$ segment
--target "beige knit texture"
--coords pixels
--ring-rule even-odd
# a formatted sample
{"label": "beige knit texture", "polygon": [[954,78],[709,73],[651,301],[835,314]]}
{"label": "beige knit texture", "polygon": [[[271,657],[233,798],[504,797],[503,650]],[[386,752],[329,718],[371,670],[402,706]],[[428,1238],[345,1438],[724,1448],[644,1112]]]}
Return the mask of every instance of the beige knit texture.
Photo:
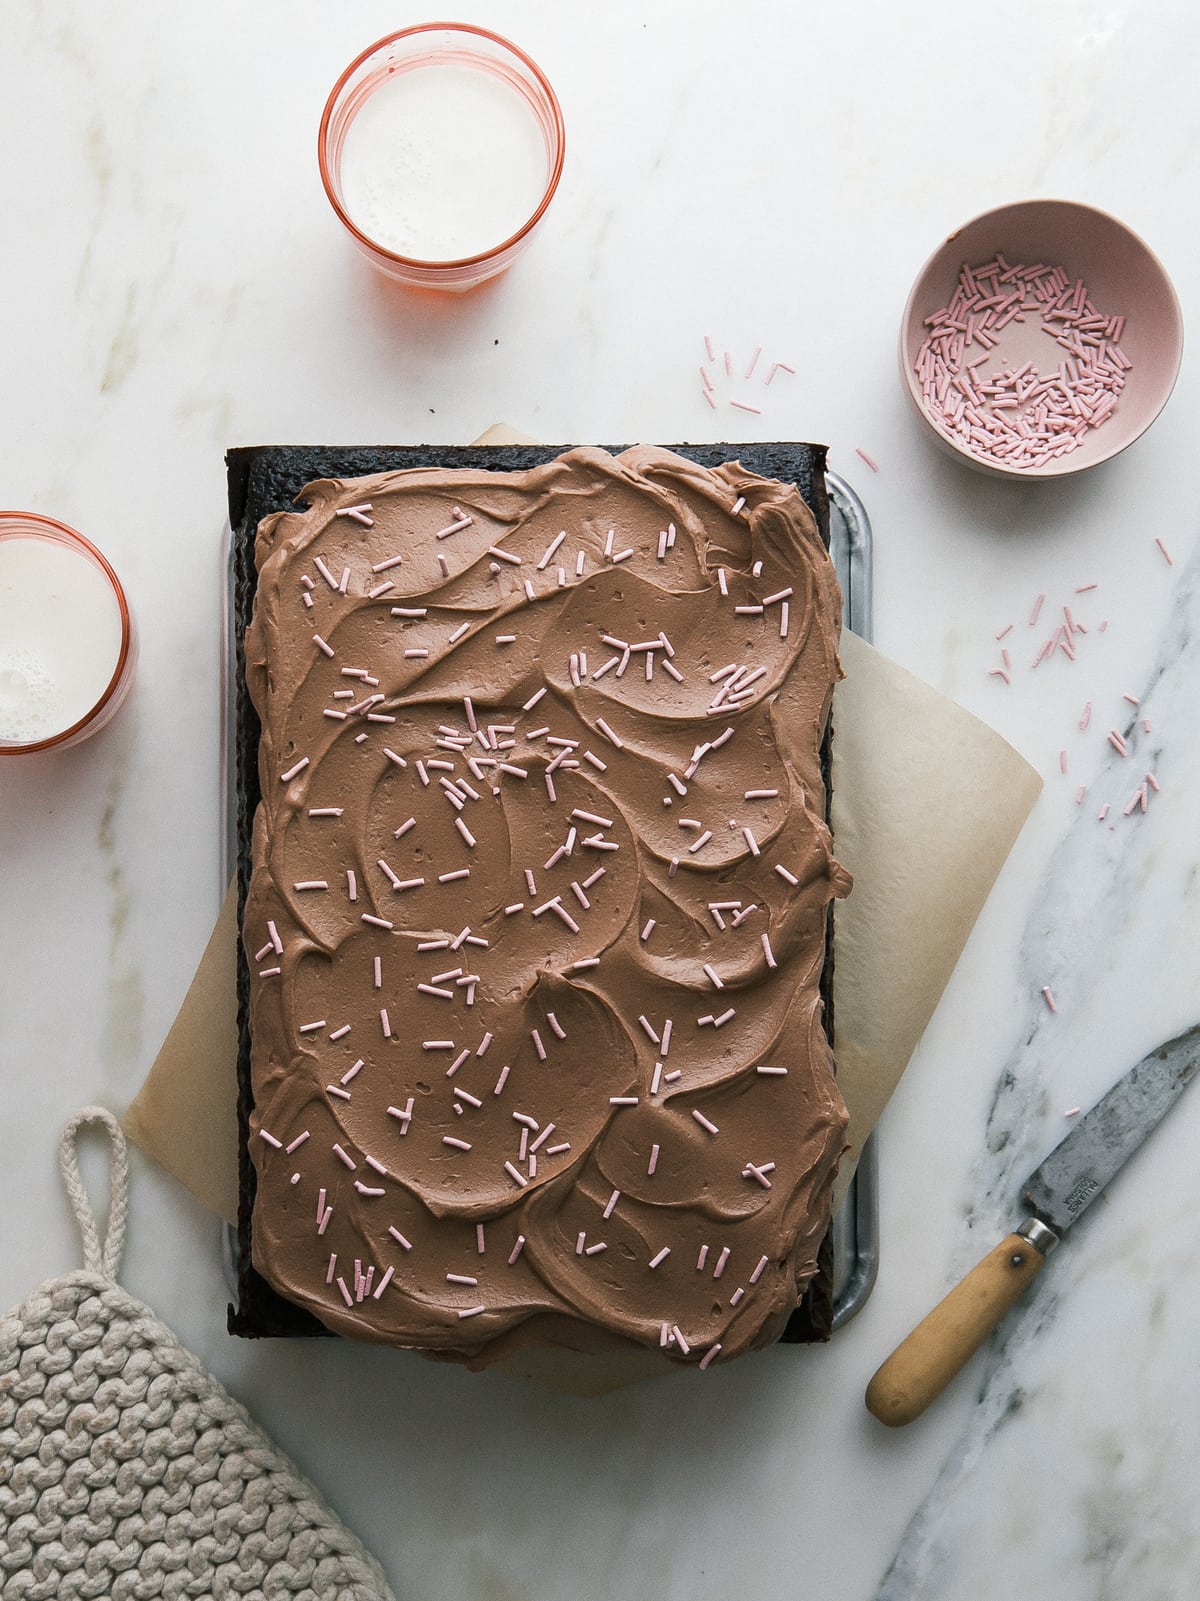
{"label": "beige knit texture", "polygon": [[[61,1153],[64,1175],[84,1239],[86,1268],[45,1283],[0,1322],[0,1596],[5,1601],[170,1598],[300,1598],[304,1601],[393,1601],[380,1567],[292,1464],[162,1322],[114,1281],[124,1236],[126,1163],[123,1136],[111,1113],[87,1107],[64,1130]],[[102,1124],[113,1143],[113,1194],[107,1238],[102,1241],[80,1180],[75,1148],[78,1129],[86,1123]]]}

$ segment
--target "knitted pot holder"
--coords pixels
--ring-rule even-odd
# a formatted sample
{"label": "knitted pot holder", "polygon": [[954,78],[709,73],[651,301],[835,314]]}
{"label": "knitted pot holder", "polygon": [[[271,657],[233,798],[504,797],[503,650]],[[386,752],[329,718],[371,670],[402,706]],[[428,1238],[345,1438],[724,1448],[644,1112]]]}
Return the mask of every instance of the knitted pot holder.
{"label": "knitted pot holder", "polygon": [[[169,1598],[300,1598],[311,1601],[394,1601],[381,1569],[292,1464],[163,1323],[115,1282],[125,1234],[128,1169],[123,1131],[110,1112],[90,1106],[71,1119],[60,1140],[60,1164],[83,1239],[85,1268],[42,1284],[0,1322],[0,1595],[7,1601]],[[82,1182],[77,1155],[78,1131],[87,1124],[102,1126],[112,1142],[110,1217],[103,1240]]]}

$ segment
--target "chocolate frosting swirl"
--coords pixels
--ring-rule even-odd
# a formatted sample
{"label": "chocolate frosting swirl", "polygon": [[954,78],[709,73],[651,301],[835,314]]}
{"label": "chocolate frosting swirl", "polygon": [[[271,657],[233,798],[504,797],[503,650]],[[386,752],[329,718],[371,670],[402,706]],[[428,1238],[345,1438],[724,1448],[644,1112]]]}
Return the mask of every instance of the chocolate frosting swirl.
{"label": "chocolate frosting swirl", "polygon": [[254,1263],[275,1287],[339,1332],[477,1362],[544,1337],[596,1349],[616,1338],[690,1362],[724,1360],[777,1337],[815,1268],[845,1122],[822,1022],[819,991],[828,901],[849,891],[827,831],[819,752],[835,678],[841,598],[811,514],[794,489],[729,465],[712,470],[643,446],[616,457],[582,448],[526,473],[420,470],[307,486],[304,509],[265,520],[258,534],[259,589],[246,647],[248,685],[262,723],[261,782],[244,937],[252,971]]}

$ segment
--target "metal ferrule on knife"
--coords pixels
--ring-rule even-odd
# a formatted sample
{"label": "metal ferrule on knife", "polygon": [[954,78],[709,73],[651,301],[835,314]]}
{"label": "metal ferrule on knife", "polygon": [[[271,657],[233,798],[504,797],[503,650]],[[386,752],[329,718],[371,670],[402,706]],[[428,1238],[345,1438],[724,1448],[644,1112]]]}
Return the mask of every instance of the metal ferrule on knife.
{"label": "metal ferrule on knife", "polygon": [[1060,1242],[1059,1235],[1039,1219],[1031,1216],[1021,1223],[1014,1232],[1029,1243],[1041,1256],[1046,1257]]}

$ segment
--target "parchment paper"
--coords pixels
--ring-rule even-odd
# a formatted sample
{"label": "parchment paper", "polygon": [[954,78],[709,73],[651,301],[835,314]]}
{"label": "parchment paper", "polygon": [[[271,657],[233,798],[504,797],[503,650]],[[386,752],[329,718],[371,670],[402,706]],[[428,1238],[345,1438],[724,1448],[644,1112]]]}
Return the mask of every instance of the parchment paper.
{"label": "parchment paper", "polygon": [[[834,694],[832,823],[837,854],[855,876],[854,892],[835,911],[834,1021],[838,1079],[851,1113],[848,1151],[838,1175],[837,1200],[844,1195],[862,1146],[909,1062],[988,894],[1041,788],[1041,778],[998,733],[848,632],[840,645],[845,678]],[[233,1223],[237,1215],[236,1020],[236,895],[231,888],[184,1004],[124,1122],[128,1135],[214,1212]],[[482,436],[481,443],[528,442],[499,427]]]}

